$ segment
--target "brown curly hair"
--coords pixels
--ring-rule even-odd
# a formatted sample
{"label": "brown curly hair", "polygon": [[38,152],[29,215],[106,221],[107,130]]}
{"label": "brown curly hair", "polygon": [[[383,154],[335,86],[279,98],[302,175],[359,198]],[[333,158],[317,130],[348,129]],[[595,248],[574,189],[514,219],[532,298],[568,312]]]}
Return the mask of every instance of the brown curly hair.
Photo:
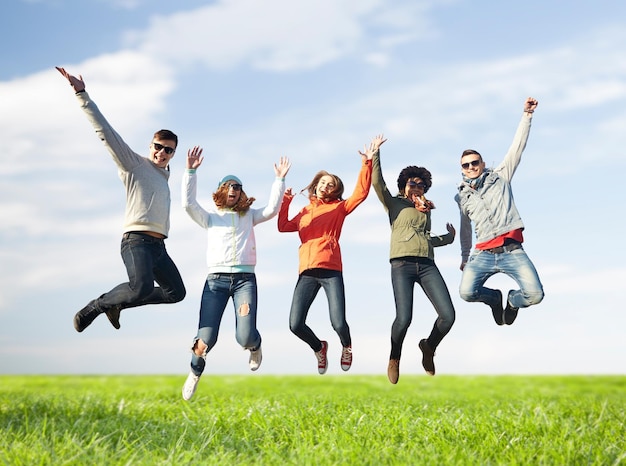
{"label": "brown curly hair", "polygon": [[[230,187],[228,183],[223,183],[213,194],[213,200],[215,204],[218,208],[227,208],[228,192]],[[244,215],[249,209],[252,204],[256,199],[253,197],[248,198],[242,187],[240,194],[238,202],[230,209],[237,212],[241,215]]]}

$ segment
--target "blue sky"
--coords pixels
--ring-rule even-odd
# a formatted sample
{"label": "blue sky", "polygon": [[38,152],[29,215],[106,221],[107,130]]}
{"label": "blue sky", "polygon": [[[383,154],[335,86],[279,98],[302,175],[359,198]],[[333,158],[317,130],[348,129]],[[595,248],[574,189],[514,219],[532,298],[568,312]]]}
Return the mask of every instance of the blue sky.
{"label": "blue sky", "polygon": [[[626,225],[619,187],[623,184],[626,116],[626,3],[615,1],[583,2],[420,1],[250,0],[169,2],[147,0],[9,1],[0,20],[5,39],[0,44],[0,119],[4,174],[0,189],[0,373],[188,373],[190,343],[196,332],[199,301],[205,273],[205,234],[180,208],[180,187],[187,147],[202,145],[206,159],[199,172],[199,200],[207,204],[219,178],[234,172],[261,207],[267,201],[275,163],[283,155],[293,160],[286,184],[300,191],[320,168],[338,174],[351,192],[360,164],[359,149],[381,131],[388,139],[381,152],[385,178],[391,186],[404,166],[423,165],[433,173],[433,232],[444,233],[446,221],[458,226],[458,211],[453,199],[460,178],[459,157],[464,148],[479,149],[489,166],[498,164],[509,146],[528,95],[539,100],[527,149],[512,184],[525,225],[525,248],[539,271],[547,295],[541,304],[521,311],[513,327],[496,327],[487,306],[463,302],[458,296],[460,243],[436,249],[436,260],[449,287],[458,316],[454,327],[440,346],[435,360],[438,374],[624,373],[626,317],[621,290],[626,279],[626,249],[620,240]],[[118,252],[125,200],[115,167],[80,110],[69,86],[53,67],[57,65],[84,77],[89,93],[118,132],[138,152],[147,154],[151,133],[165,126],[180,135],[179,150],[171,163],[172,226],[167,245],[185,280],[189,294],[182,303],[124,310],[118,332],[102,317],[80,335],[72,327],[72,316],[89,301],[127,278]],[[355,373],[385,374],[389,352],[389,331],[395,314],[388,265],[389,226],[374,192],[346,221],[342,237],[348,320],[352,329]],[[259,328],[263,336],[264,360],[258,374],[315,373],[316,361],[309,347],[288,331],[288,312],[297,275],[297,234],[278,233],[274,220],[257,227],[259,302]],[[248,373],[247,354],[235,343],[233,309],[228,305],[218,343],[208,357],[206,373]],[[423,374],[417,342],[429,333],[436,315],[420,288],[415,289],[414,318],[404,345],[401,372]],[[330,326],[324,294],[317,296],[308,320],[320,338],[329,340],[330,373],[339,373],[340,342]],[[514,285],[507,277],[495,277],[488,283],[506,290]],[[306,203],[302,195],[293,202],[294,211]]]}

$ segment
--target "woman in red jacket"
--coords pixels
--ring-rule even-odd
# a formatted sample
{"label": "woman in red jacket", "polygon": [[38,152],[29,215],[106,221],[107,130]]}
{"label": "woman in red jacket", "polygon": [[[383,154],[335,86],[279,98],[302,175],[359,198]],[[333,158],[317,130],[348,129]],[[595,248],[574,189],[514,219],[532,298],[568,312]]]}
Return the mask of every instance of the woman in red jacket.
{"label": "woman in red jacket", "polygon": [[291,188],[286,189],[278,217],[278,228],[280,232],[298,232],[302,244],[299,249],[299,275],[292,299],[289,324],[292,332],[311,347],[318,361],[318,373],[325,374],[328,366],[327,357],[328,343],[319,339],[306,323],[308,312],[320,288],[324,289],[328,300],[331,323],[342,343],[341,368],[345,371],[350,369],[352,362],[352,352],[350,331],[345,317],[345,296],[339,240],[345,217],[366,199],[370,188],[373,155],[385,141],[381,134],[372,140],[369,147],[360,152],[362,159],[362,165],[354,192],[348,199],[342,199],[344,187],[340,178],[325,171],[318,172],[307,187],[310,204],[305,207],[292,219],[288,219],[289,207],[294,196]]}

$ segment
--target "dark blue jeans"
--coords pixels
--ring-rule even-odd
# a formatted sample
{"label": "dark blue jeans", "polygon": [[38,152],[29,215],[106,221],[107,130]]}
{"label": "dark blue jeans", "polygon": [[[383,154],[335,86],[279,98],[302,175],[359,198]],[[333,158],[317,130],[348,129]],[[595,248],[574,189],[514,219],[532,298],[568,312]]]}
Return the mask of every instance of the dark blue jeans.
{"label": "dark blue jeans", "polygon": [[[125,233],[121,242],[121,255],[127,270],[129,282],[123,283],[117,286],[97,299],[96,304],[98,308],[104,312],[109,309],[117,306],[122,309],[150,304],[175,303],[184,299],[186,292],[182,278],[176,266],[166,251],[164,240],[139,233]],[[154,281],[160,286],[155,286]]]}
{"label": "dark blue jeans", "polygon": [[390,359],[400,359],[404,339],[412,320],[413,311],[414,283],[419,284],[434,307],[438,315],[428,340],[430,347],[434,350],[451,328],[455,320],[455,310],[447,286],[434,261],[427,258],[416,258],[409,257],[391,260],[391,277],[396,309],[396,317],[393,323],[391,333],[391,350]]}
{"label": "dark blue jeans", "polygon": [[338,271],[318,268],[304,271],[299,277],[294,291],[289,320],[290,330],[297,336],[308,344],[315,351],[321,350],[322,346],[321,341],[306,324],[306,319],[310,308],[320,288],[324,289],[328,301],[331,324],[340,339],[342,346],[351,346],[351,337],[349,327],[346,320],[345,303],[345,290],[342,272]]}
{"label": "dark blue jeans", "polygon": [[[257,349],[261,344],[261,337],[257,329],[257,281],[254,273],[218,273],[209,274],[205,283],[202,296],[198,329],[197,335],[193,341],[191,367],[194,374],[201,375],[205,369],[207,353],[213,348],[217,341],[221,322],[228,301],[232,296],[235,313],[235,319],[236,341],[245,349]],[[202,356],[198,356],[193,350],[198,340],[202,340],[207,346]]]}

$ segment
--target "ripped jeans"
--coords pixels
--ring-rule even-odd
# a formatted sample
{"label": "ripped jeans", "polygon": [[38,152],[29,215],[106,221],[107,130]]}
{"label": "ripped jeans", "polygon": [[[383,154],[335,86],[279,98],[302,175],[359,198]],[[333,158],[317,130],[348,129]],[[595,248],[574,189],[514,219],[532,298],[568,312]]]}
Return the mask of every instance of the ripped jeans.
{"label": "ripped jeans", "polygon": [[[257,285],[255,273],[217,273],[209,274],[205,283],[202,296],[198,329],[197,335],[192,346],[191,370],[196,375],[201,375],[204,370],[206,354],[213,348],[217,341],[220,324],[228,301],[232,296],[235,313],[236,341],[245,349],[257,349],[261,344],[261,337],[256,327],[257,307]],[[192,351],[198,340],[202,340],[207,346],[202,357],[197,355]]]}

